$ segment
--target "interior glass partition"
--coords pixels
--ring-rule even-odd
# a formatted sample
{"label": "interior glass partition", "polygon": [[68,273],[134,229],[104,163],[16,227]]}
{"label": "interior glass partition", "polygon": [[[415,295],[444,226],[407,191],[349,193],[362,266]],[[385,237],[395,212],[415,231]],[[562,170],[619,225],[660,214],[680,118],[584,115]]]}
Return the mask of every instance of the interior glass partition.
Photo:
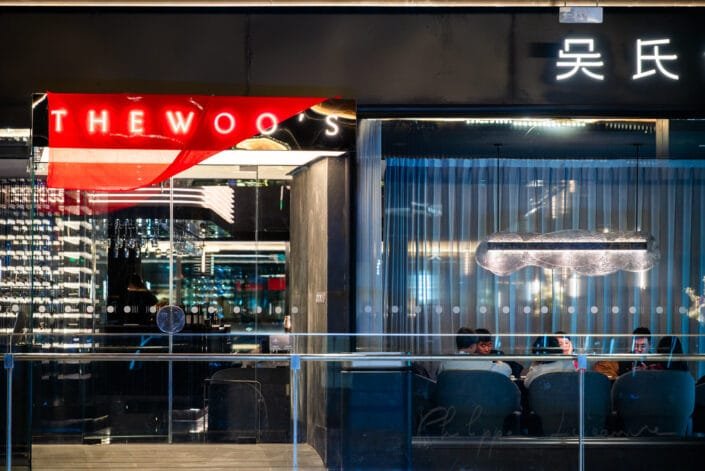
{"label": "interior glass partition", "polygon": [[[47,189],[41,175],[8,184],[8,195],[35,193],[35,205],[28,196],[24,212],[7,219],[5,239],[19,255],[7,251],[5,263],[7,305],[2,308],[19,310],[18,321],[28,322],[22,330],[32,334],[28,349],[48,353],[218,354],[288,352],[292,345],[286,333],[290,328],[286,301],[290,176],[291,166],[203,166],[152,187],[120,192],[94,192]],[[167,362],[69,362],[51,361],[34,365],[36,380],[32,432],[34,442],[90,442],[191,441],[195,437],[173,422],[205,420],[207,387],[215,374],[229,364],[216,361],[179,364],[178,369]],[[181,328],[170,337],[160,324],[160,309],[175,305],[184,315],[170,320]],[[260,381],[259,368],[266,364],[265,376],[278,384],[288,383],[288,373],[280,369],[270,370],[266,363],[250,362],[253,381]],[[290,436],[289,431],[278,436],[279,442]],[[288,393],[276,399],[288,402]]]}

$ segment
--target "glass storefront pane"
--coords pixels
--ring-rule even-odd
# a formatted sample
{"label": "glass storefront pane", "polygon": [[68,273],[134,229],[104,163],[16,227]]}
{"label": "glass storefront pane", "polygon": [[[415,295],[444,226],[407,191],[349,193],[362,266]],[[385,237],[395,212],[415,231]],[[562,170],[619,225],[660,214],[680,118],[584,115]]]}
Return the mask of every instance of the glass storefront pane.
{"label": "glass storefront pane", "polygon": [[[4,286],[6,321],[29,322],[28,332],[34,334],[28,348],[47,353],[100,353],[215,354],[289,352],[292,341],[287,335],[287,259],[289,231],[289,167],[223,167],[199,168],[152,187],[122,192],[82,192],[46,188],[42,175],[8,181],[5,190],[8,213],[4,219],[6,249],[3,272],[13,275]],[[216,371],[227,365],[217,361],[174,364],[136,361],[123,363],[47,361],[33,365],[36,374],[33,437],[36,442],[84,443],[88,441],[192,441],[195,436],[181,429],[184,421],[207,421],[206,386]],[[156,326],[157,310],[169,304],[184,309],[183,330],[171,339]],[[249,381],[261,381],[276,372],[286,375],[273,364],[251,361],[245,371],[253,374]],[[144,289],[153,295],[147,301],[131,299],[130,278],[138,275],[144,282]],[[258,441],[272,441],[270,434],[258,432]],[[273,411],[289,398],[284,397],[269,406]],[[281,433],[277,442],[288,441],[291,432]],[[289,380],[278,378],[275,383],[286,389]],[[109,396],[114,393],[122,399],[110,402]],[[208,440],[202,429],[197,441]]]}
{"label": "glass storefront pane", "polygon": [[[382,122],[381,153],[384,162],[383,233],[384,254],[377,267],[384,271],[385,332],[453,332],[466,324],[505,333],[569,331],[599,334],[627,333],[638,326],[649,326],[654,332],[698,333],[697,316],[683,315],[693,310],[686,288],[699,290],[704,271],[693,254],[702,252],[698,211],[703,185],[702,165],[696,153],[670,160],[657,143],[664,141],[662,120],[575,119],[472,119],[460,120],[403,120]],[[641,236],[654,239],[641,266],[628,256],[576,257],[539,256],[532,253],[481,262],[476,251],[482,242],[504,232],[525,238],[540,233],[548,241],[569,243],[582,237],[592,239]],[[695,123],[674,121],[671,127],[671,148],[694,148],[677,144],[685,132],[693,139]],[[627,346],[586,338],[586,348],[601,352],[621,352]],[[448,345],[416,346],[419,351],[440,352]]]}
{"label": "glass storefront pane", "polygon": [[[684,456],[702,449],[701,436],[688,427],[698,415],[695,381],[703,376],[701,300],[703,272],[699,204],[703,186],[701,156],[702,121],[649,119],[470,119],[367,120],[361,127],[358,178],[362,178],[358,218],[358,247],[381,247],[381,252],[358,252],[358,280],[365,290],[356,292],[359,332],[377,332],[380,350],[436,356],[457,354],[453,334],[464,327],[480,330],[489,351],[516,365],[522,393],[521,424],[517,436],[504,433],[494,446],[509,449],[526,464],[535,459],[538,465],[585,462],[589,469],[615,459],[632,461],[636,452],[658,459],[655,448],[677,446]],[[536,338],[571,339],[575,354],[585,355],[583,386],[578,387],[577,358],[555,360],[533,355]],[[470,440],[456,435],[431,439],[414,436],[414,444],[424,443],[431,460],[453,455],[449,449],[469,446]],[[444,375],[436,362],[427,359],[414,365],[415,371],[435,388]],[[564,363],[571,367],[529,383],[530,371],[541,364],[549,371]],[[583,440],[575,440],[579,403],[582,396],[584,411]],[[665,355],[657,358],[634,358],[644,353]],[[645,412],[661,402],[665,410]],[[375,192],[374,177],[381,185],[381,194]],[[638,351],[635,345],[647,342],[649,347]],[[679,397],[673,408],[666,397]],[[694,361],[677,360],[681,354]]]}

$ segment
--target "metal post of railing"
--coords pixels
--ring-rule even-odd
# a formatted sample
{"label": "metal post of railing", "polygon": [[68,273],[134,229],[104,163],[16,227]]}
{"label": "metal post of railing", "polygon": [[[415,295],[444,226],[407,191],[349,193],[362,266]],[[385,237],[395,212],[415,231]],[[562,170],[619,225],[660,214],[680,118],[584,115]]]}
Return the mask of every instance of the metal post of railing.
{"label": "metal post of railing", "polygon": [[587,366],[587,358],[585,354],[580,354],[578,357],[579,385],[579,471],[584,471],[584,392],[585,394],[584,387],[585,383],[584,379]]}
{"label": "metal post of railing", "polygon": [[298,438],[298,377],[301,365],[300,364],[300,357],[297,355],[291,355],[290,360],[291,383],[292,387],[291,399],[292,421],[292,469],[298,469],[298,450],[297,448]]}
{"label": "metal post of railing", "polygon": [[[173,439],[172,435],[173,431],[172,427],[173,425],[173,363],[170,359],[168,362],[168,392],[167,390],[168,398],[168,443],[171,444]],[[173,353],[173,334],[169,333],[169,354]]]}
{"label": "metal post of railing", "polygon": [[[169,180],[169,262],[168,266],[169,270],[169,303],[174,304],[174,221],[174,180],[172,176]],[[171,360],[168,361],[168,428],[168,443],[172,444],[173,406],[173,364]],[[173,354],[173,332],[169,332],[169,355]]]}
{"label": "metal post of railing", "polygon": [[6,371],[7,379],[6,383],[7,385],[6,400],[7,398],[6,421],[6,469],[7,471],[11,470],[12,462],[12,379],[13,375],[14,359],[12,354],[9,353],[4,355],[4,367]]}

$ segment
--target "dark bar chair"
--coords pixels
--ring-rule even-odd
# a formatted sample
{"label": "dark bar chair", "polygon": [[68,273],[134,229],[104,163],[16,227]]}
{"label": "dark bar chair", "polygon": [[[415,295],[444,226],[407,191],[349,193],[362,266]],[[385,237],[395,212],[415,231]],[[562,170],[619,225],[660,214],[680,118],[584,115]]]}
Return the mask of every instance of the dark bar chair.
{"label": "dark bar chair", "polygon": [[[543,434],[548,435],[579,435],[579,372],[556,372],[546,374],[538,377],[532,382],[528,391],[530,410],[539,417]],[[598,435],[604,432],[606,428],[606,420],[610,413],[610,397],[611,383],[605,375],[595,372],[584,372],[584,433],[588,436]]]}
{"label": "dark bar chair", "polygon": [[613,407],[624,426],[625,432],[631,436],[685,436],[690,418],[695,406],[695,383],[689,372],[668,370],[663,371],[637,370],[622,375],[617,379],[613,387],[612,395]]}
{"label": "dark bar chair", "polygon": [[705,433],[705,381],[703,383],[696,385],[695,400],[695,411],[693,415],[693,432],[698,433]]}
{"label": "dark bar chair", "polygon": [[[218,371],[207,381],[208,441],[220,442],[256,443],[261,441],[261,431],[266,425],[267,420],[261,387],[258,381],[241,379],[237,368],[229,368]],[[260,412],[265,412],[264,416]]]}
{"label": "dark bar chair", "polygon": [[485,371],[446,370],[439,375],[436,388],[433,395],[433,402],[437,413],[444,417],[434,417],[441,434],[464,436],[501,435],[505,427],[505,421],[521,410],[521,394],[516,385],[507,377],[500,373]]}

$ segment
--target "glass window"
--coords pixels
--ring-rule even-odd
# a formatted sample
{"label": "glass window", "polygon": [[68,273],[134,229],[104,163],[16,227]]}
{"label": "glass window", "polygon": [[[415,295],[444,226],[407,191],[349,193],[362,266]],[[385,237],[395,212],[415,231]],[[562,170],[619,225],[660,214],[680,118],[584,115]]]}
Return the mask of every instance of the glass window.
{"label": "glass window", "polygon": [[[475,118],[448,120],[372,120],[362,127],[359,168],[379,158],[381,187],[380,255],[366,279],[380,300],[380,330],[397,333],[454,333],[461,327],[485,328],[502,334],[543,333],[559,331],[586,334],[579,348],[589,352],[627,352],[626,340],[604,336],[629,333],[637,326],[649,326],[653,332],[684,334],[684,351],[703,351],[697,340],[686,337],[701,332],[704,320],[690,293],[702,293],[705,270],[705,226],[700,215],[705,199],[705,167],[702,160],[705,125],[701,120],[624,119],[546,119]],[[545,244],[529,252],[517,246],[519,254],[512,259],[503,253],[483,265],[478,262],[478,249],[498,233],[527,238],[540,236]],[[452,338],[425,342],[389,338],[389,348],[438,353],[453,351]],[[588,241],[623,241],[640,240],[647,255],[639,260],[628,251],[602,245],[586,251]],[[495,348],[513,352],[528,352],[532,338],[494,339]],[[358,323],[362,331],[375,329],[366,313],[364,295],[358,292]],[[374,241],[373,237],[363,231],[357,238]]]}

